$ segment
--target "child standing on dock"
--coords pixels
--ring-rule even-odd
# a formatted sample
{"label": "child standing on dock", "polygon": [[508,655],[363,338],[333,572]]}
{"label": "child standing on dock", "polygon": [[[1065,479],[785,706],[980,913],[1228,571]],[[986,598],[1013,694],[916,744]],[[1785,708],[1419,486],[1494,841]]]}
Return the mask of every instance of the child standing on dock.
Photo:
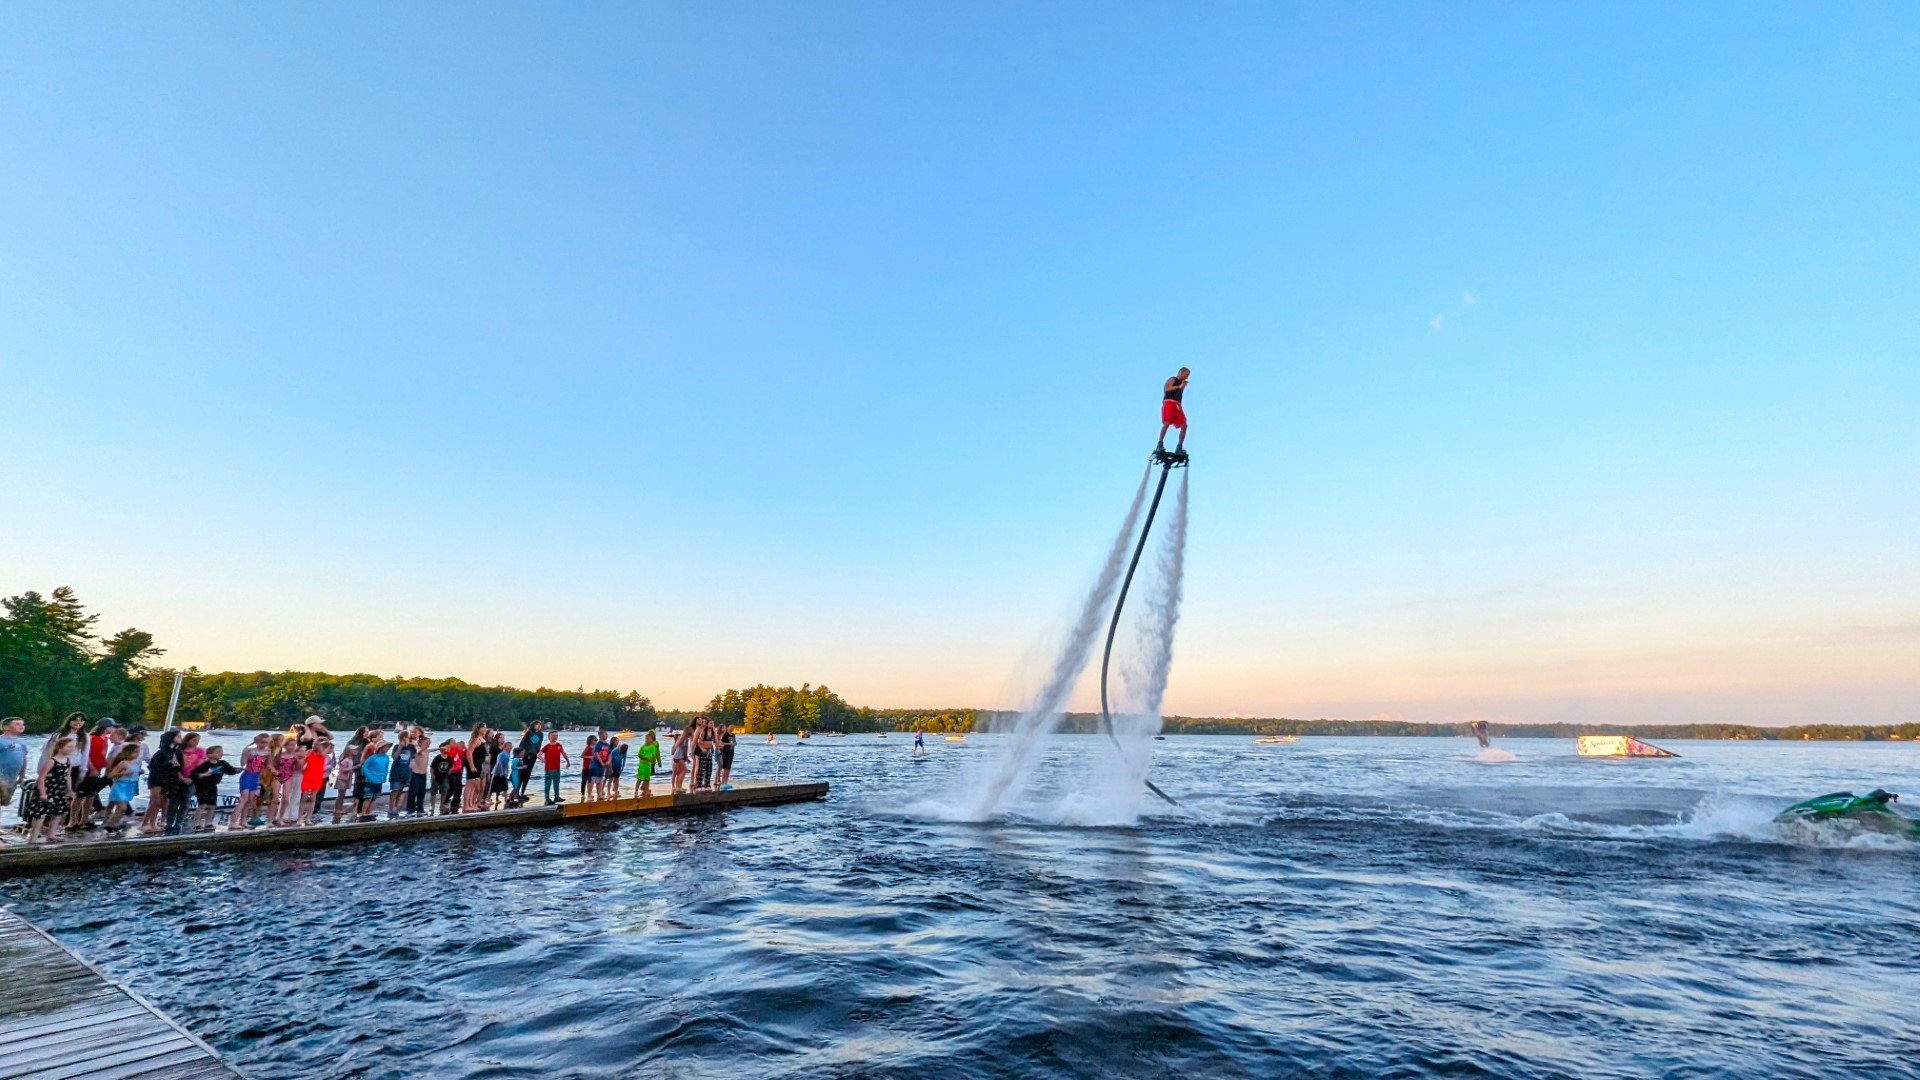
{"label": "child standing on dock", "polygon": [[594,778],[593,755],[597,741],[597,735],[588,735],[583,749],[580,764],[580,786],[579,797],[583,802],[589,800],[591,793],[591,786]]}
{"label": "child standing on dock", "polygon": [[415,752],[412,760],[408,782],[406,810],[409,816],[418,817],[424,815],[432,749],[429,736],[423,728],[416,726],[414,730],[414,740]]}
{"label": "child standing on dock", "polygon": [[641,745],[636,750],[636,766],[637,796],[644,797],[651,797],[650,779],[660,764],[660,748],[655,730],[648,730]]}
{"label": "child standing on dock", "polygon": [[581,797],[583,801],[591,801],[598,798],[601,766],[598,756],[599,743],[597,737],[589,736],[583,750],[581,770],[582,783]]}
{"label": "child standing on dock", "polygon": [[690,756],[691,731],[693,724],[689,723],[674,734],[670,750],[672,773],[671,779],[672,793],[677,795],[681,792],[687,773]]}
{"label": "child standing on dock", "polygon": [[486,808],[485,789],[489,773],[489,762],[486,729],[476,724],[465,750],[466,780],[463,790],[460,809],[464,812],[478,811]]}
{"label": "child standing on dock", "polygon": [[557,737],[544,739],[540,746],[540,752],[544,772],[543,779],[545,802],[547,806],[557,805],[563,801],[561,783],[562,769],[563,763],[570,763],[570,758]]}
{"label": "child standing on dock", "polygon": [[332,739],[323,736],[318,739],[303,760],[300,779],[298,822],[303,825],[312,825],[323,796],[328,768],[332,761]]}
{"label": "child standing on dock", "polygon": [[391,749],[378,729],[370,732],[360,760],[356,782],[355,800],[356,804],[355,819],[359,821],[374,821],[373,811],[382,795],[392,769]]}
{"label": "child standing on dock", "polygon": [[71,805],[71,774],[66,758],[74,744],[74,735],[60,732],[50,740],[42,757],[34,780],[27,787],[21,815],[27,826],[27,843],[53,839],[56,830],[69,812]]}
{"label": "child standing on dock", "polygon": [[195,831],[212,831],[219,797],[219,788],[225,776],[238,774],[240,769],[225,761],[223,747],[215,745],[206,750],[199,761],[187,774],[192,785],[196,806],[194,825]]}
{"label": "child standing on dock", "polygon": [[450,813],[458,813],[463,809],[466,773],[467,744],[457,740],[451,740],[445,750],[450,764],[448,808]]}
{"label": "child standing on dock", "polygon": [[611,797],[617,800],[621,797],[621,787],[629,748],[623,740],[616,736],[613,741],[609,757],[609,766],[607,772],[607,783],[611,791]]}
{"label": "child standing on dock", "polygon": [[731,769],[734,759],[737,740],[730,723],[722,723],[720,729],[717,751],[718,755],[718,765],[716,771],[716,783],[721,790],[731,789],[730,779]]}
{"label": "child standing on dock", "polygon": [[265,732],[256,735],[251,743],[242,749],[240,757],[241,767],[239,783],[239,796],[229,820],[229,826],[242,825],[251,828],[255,824],[252,819],[260,797],[262,773],[266,762],[266,749],[270,738]]}
{"label": "child standing on dock", "polygon": [[457,791],[457,780],[449,779],[459,775],[453,765],[451,751],[454,744],[452,740],[445,740],[439,747],[430,764],[430,777],[437,813],[443,815],[451,812],[452,799]]}
{"label": "child standing on dock", "polygon": [[123,744],[109,762],[106,773],[109,786],[107,790],[107,814],[104,827],[111,832],[117,832],[127,827],[124,819],[131,816],[133,799],[138,795],[140,748],[132,744]]}
{"label": "child standing on dock", "polygon": [[274,800],[269,816],[275,826],[291,826],[299,824],[303,805],[303,779],[306,762],[311,755],[293,737],[284,737],[281,742],[280,749],[271,766],[274,776]]}
{"label": "child standing on dock", "polygon": [[179,746],[182,757],[183,775],[190,777],[194,770],[206,759],[207,751],[200,747],[201,736],[199,732],[189,731],[182,736]]}
{"label": "child standing on dock", "polygon": [[358,729],[338,755],[334,775],[334,785],[336,794],[331,817],[333,823],[340,823],[344,818],[347,803],[353,796],[357,781],[360,759],[367,737],[367,728],[363,726]]}
{"label": "child standing on dock", "polygon": [[79,822],[75,820],[84,790],[88,757],[88,742],[86,718],[82,711],[69,714],[58,734],[70,735],[68,748],[63,755],[63,764],[68,772],[68,788],[69,794],[67,816],[57,823],[63,829],[78,826]]}
{"label": "child standing on dock", "polygon": [[276,809],[279,792],[276,766],[282,747],[286,741],[285,735],[276,733],[269,736],[261,776],[261,787],[257,802],[258,809],[253,818],[248,820],[251,825],[269,825]]}
{"label": "child standing on dock", "polygon": [[412,731],[403,725],[397,730],[391,773],[389,780],[388,812],[387,816],[390,821],[401,816],[404,798],[411,783],[412,763],[416,750]]}
{"label": "child standing on dock", "polygon": [[512,773],[515,757],[505,733],[495,732],[492,737],[489,749],[491,764],[491,776],[488,788],[488,805],[494,809],[507,808],[512,785]]}

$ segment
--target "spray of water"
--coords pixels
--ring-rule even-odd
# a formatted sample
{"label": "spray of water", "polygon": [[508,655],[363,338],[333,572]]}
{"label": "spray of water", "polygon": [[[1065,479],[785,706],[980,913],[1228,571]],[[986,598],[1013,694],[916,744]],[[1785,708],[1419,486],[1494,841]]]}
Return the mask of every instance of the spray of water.
{"label": "spray of water", "polygon": [[1135,607],[1134,646],[1120,668],[1125,691],[1121,706],[1111,717],[1114,744],[1122,767],[1099,774],[1087,787],[1084,802],[1075,815],[1106,824],[1135,820],[1141,808],[1152,750],[1152,737],[1163,726],[1162,706],[1172,661],[1174,639],[1181,610],[1188,511],[1188,477],[1184,470],[1170,511],[1166,515],[1155,562]]}
{"label": "spray of water", "polygon": [[1001,812],[1016,797],[1023,781],[1029,777],[1042,737],[1058,728],[1064,717],[1063,703],[1085,667],[1127,561],[1128,550],[1138,524],[1152,467],[1144,473],[1103,566],[1092,585],[1041,689],[1013,724],[1003,750],[987,765],[985,773],[968,785],[974,796],[959,812],[940,815],[961,820],[984,820]]}
{"label": "spray of water", "polygon": [[1132,709],[1124,716],[1113,717],[1117,734],[1124,720],[1131,728],[1146,724],[1143,734],[1149,737],[1158,731],[1162,718],[1160,712],[1171,666],[1173,641],[1181,610],[1188,510],[1187,474],[1183,471],[1170,514],[1166,518],[1156,562],[1157,571],[1141,598],[1136,633],[1137,656],[1122,672]]}

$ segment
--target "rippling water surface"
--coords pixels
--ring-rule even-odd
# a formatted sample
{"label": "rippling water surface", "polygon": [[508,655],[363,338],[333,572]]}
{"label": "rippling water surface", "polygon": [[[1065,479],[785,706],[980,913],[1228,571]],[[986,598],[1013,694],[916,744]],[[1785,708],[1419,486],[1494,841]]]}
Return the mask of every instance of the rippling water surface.
{"label": "rippling water surface", "polygon": [[[1785,803],[1829,790],[1913,785],[1920,751],[1897,745],[1679,743],[1680,761],[1581,761],[1565,741],[1508,741],[1515,762],[1479,762],[1465,740],[1318,739],[1261,747],[1244,738],[1171,738],[1155,745],[1154,777],[1186,805],[1153,810],[1132,827],[1073,828],[1032,821],[962,824],[922,821],[901,808],[962,783],[968,759],[995,752],[995,739],[978,735],[914,763],[904,737],[741,747],[741,775],[829,778],[834,793],[821,803],[564,827],[457,834],[292,854],[220,855],[0,882],[0,897],[171,1011],[254,1077],[773,1076],[1914,1076],[1920,1043],[1920,851],[1905,843],[1836,830],[1783,839],[1768,822]],[[1041,781],[1108,751],[1098,738],[1060,737],[1047,744]]]}

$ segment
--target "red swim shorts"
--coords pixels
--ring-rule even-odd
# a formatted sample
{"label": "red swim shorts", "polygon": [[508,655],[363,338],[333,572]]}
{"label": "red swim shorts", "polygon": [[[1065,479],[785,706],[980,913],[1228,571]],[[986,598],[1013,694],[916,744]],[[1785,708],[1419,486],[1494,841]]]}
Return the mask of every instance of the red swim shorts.
{"label": "red swim shorts", "polygon": [[1171,399],[1163,399],[1161,415],[1163,424],[1171,425],[1184,432],[1187,428],[1187,421],[1181,403]]}

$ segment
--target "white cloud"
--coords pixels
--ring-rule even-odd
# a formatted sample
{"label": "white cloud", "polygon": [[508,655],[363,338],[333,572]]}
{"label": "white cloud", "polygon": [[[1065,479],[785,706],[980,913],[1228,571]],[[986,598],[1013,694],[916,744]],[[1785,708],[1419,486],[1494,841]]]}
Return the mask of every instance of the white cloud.
{"label": "white cloud", "polygon": [[1462,293],[1462,305],[1470,307],[1477,303],[1478,297],[1469,290]]}
{"label": "white cloud", "polygon": [[1445,321],[1445,314],[1437,314],[1429,320],[1429,325],[1433,330],[1437,330],[1441,329]]}

